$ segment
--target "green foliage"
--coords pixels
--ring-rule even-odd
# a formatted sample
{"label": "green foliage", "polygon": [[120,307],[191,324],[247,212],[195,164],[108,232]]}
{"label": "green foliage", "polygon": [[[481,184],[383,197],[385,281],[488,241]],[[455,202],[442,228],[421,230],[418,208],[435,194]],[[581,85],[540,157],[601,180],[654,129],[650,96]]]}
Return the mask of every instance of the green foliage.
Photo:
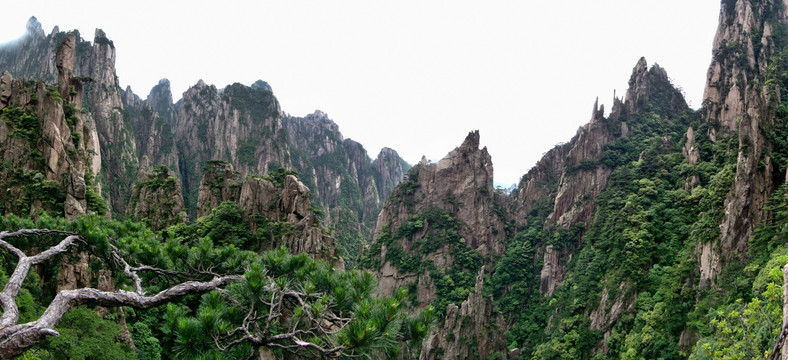
{"label": "green foliage", "polygon": [[257,146],[253,142],[249,141],[239,140],[239,145],[237,151],[238,161],[242,164],[252,167],[257,166],[259,159],[255,155],[255,151],[257,150]]}
{"label": "green foliage", "polygon": [[155,337],[148,324],[141,322],[136,322],[130,326],[129,330],[136,348],[137,359],[142,360],[161,360],[162,356],[161,357],[162,349],[159,340]]}
{"label": "green foliage", "polygon": [[111,40],[107,38],[102,36],[103,37],[95,37],[94,42],[98,45],[108,45],[112,48],[114,48],[114,42]]}
{"label": "green foliage", "polygon": [[39,120],[33,112],[21,107],[17,105],[9,105],[0,111],[0,118],[10,127],[12,136],[26,140],[30,145],[32,151],[37,151],[36,144],[41,137],[41,129]]}
{"label": "green foliage", "polygon": [[95,181],[95,178],[91,171],[86,171],[84,179],[86,184],[86,196],[87,210],[95,213],[101,215],[106,215],[109,210],[107,204],[107,202],[104,198],[98,191]]}
{"label": "green foliage", "polygon": [[166,191],[170,192],[175,190],[177,179],[173,176],[169,176],[169,169],[164,165],[158,165],[153,169],[152,176],[149,177],[144,181],[139,184],[146,187],[152,191],[155,191],[160,188],[164,189]]}
{"label": "green foliage", "polygon": [[297,177],[298,173],[294,171],[288,170],[280,167],[275,170],[268,173],[264,178],[272,182],[276,187],[280,188],[284,186],[285,178],[288,175],[293,175]]}
{"label": "green foliage", "polygon": [[56,329],[60,333],[60,337],[48,337],[46,343],[42,348],[46,349],[51,355],[51,359],[90,359],[103,360],[134,359],[135,355],[129,346],[118,341],[121,335],[121,326],[115,322],[103,319],[97,314],[95,310],[83,307],[78,307],[72,309],[65,314]]}
{"label": "green foliage", "polygon": [[759,272],[753,283],[752,293],[758,294],[745,303],[742,299],[737,299],[733,302],[721,304],[717,307],[709,310],[710,328],[703,335],[696,345],[689,359],[693,360],[710,359],[764,359],[770,352],[782,328],[782,285],[783,280],[782,267],[788,263],[788,249],[782,248],[773,252],[768,262]]}
{"label": "green foliage", "polygon": [[[280,311],[275,307],[283,293],[293,291],[302,292],[301,300],[287,305],[290,316],[273,315],[270,322],[261,316],[255,334],[266,339],[280,331],[304,331],[312,336],[304,339],[326,348],[345,347],[344,353],[351,357],[362,355],[373,358],[387,357],[399,352],[399,343],[408,342],[415,344],[424,336],[432,317],[432,308],[410,318],[401,311],[401,299],[407,294],[400,292],[396,298],[378,299],[371,296],[375,283],[375,277],[368,272],[342,272],[332,268],[322,261],[316,261],[303,254],[291,255],[282,248],[262,254],[258,262],[252,263],[243,280],[227,288],[225,295],[214,292],[202,296],[199,307],[193,311],[168,307],[165,321],[176,338],[173,349],[176,358],[192,358],[201,354],[219,354],[211,338],[221,336],[244,324],[246,313],[252,308],[267,314]],[[324,333],[314,328],[313,319],[326,318],[331,319],[349,317],[349,321],[336,332]],[[239,356],[249,356],[254,349],[246,342],[242,342],[226,350]],[[317,357],[307,348],[292,349],[297,357]],[[294,340],[285,338],[266,346],[276,349],[274,345],[286,346]],[[240,338],[243,334],[238,334],[228,339]]]}

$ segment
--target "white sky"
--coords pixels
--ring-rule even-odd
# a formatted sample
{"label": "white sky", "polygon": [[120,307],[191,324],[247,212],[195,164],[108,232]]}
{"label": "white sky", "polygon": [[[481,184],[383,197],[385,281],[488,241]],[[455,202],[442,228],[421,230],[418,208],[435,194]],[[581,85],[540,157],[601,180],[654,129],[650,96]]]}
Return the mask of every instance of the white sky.
{"label": "white sky", "polygon": [[220,88],[237,81],[248,85],[260,78],[270,83],[285,112],[300,117],[320,108],[338,124],[343,135],[362,143],[373,158],[383,145],[393,148],[408,162],[417,163],[423,154],[436,161],[462,142],[468,131],[480,129],[482,145],[487,146],[494,163],[496,184],[514,184],[556,143],[568,141],[589,118],[596,96],[609,112],[614,90],[622,98],[632,69],[641,55],[665,68],[675,84],[683,88],[693,108],[700,106],[721,1],[715,0],[411,1],[346,0],[218,1],[50,1],[28,0],[3,7],[3,20],[0,24],[0,43],[20,36],[30,15],[36,16],[48,34],[56,24],[62,30],[79,29],[83,37],[92,41],[95,28],[102,28],[117,47],[117,71],[122,87],[129,85],[143,100],[161,77],[171,80],[174,99],[200,79]]}

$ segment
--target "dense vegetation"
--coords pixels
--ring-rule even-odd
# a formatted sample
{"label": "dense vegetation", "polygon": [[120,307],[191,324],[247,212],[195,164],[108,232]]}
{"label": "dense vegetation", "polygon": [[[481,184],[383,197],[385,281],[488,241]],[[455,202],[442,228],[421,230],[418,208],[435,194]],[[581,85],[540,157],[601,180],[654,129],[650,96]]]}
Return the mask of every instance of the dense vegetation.
{"label": "dense vegetation", "polygon": [[[430,311],[409,317],[399,309],[406,294],[403,289],[395,298],[379,299],[373,296],[376,280],[369,272],[338,270],[304,255],[291,255],[283,248],[260,254],[246,250],[264,235],[250,230],[237,205],[225,202],[209,216],[191,224],[179,224],[156,233],[140,223],[107,219],[97,215],[84,216],[70,222],[44,214],[34,220],[11,215],[0,219],[0,231],[11,231],[22,228],[58,229],[79,234],[83,243],[79,248],[45,265],[27,278],[17,300],[23,322],[36,319],[52,299],[62,279],[57,276],[63,264],[77,262],[86,252],[91,281],[92,287],[105,269],[113,271],[112,285],[119,288],[130,286],[117,262],[109,259],[107,250],[114,245],[132,265],[151,265],[162,270],[144,273],[143,279],[149,294],[185,280],[209,278],[217,274],[245,274],[242,280],[225,288],[200,296],[188,296],[177,302],[149,310],[107,309],[101,317],[94,309],[78,308],[69,311],[57,328],[62,337],[51,337],[42,345],[24,354],[25,359],[143,359],[246,358],[259,351],[294,354],[299,357],[370,356],[376,358],[398,353],[406,342],[417,342],[426,332],[432,316]],[[26,251],[51,246],[57,238],[44,236],[20,239],[12,244]],[[0,262],[0,284],[6,282],[15,265],[14,257],[3,252]],[[137,347],[134,351],[123,338],[129,335]],[[298,346],[300,340],[315,346]],[[126,324],[127,334],[118,321]]]}

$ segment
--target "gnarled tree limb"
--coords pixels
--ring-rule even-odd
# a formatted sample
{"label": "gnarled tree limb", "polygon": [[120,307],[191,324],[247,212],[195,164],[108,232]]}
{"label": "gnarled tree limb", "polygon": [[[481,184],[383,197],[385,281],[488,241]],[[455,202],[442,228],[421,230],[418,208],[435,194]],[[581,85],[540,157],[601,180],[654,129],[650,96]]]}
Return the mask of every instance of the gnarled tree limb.
{"label": "gnarled tree limb", "polygon": [[145,267],[133,268],[119,255],[117,247],[112,246],[112,258],[124,265],[124,274],[134,281],[134,293],[122,290],[112,291],[103,291],[92,288],[84,288],[60,291],[38,320],[18,325],[19,313],[15,300],[32,265],[38,264],[64,252],[80,238],[74,235],[69,235],[58,244],[34,256],[29,256],[3,239],[10,237],[53,234],[64,234],[63,232],[48,230],[20,230],[12,233],[0,231],[0,248],[17,256],[19,260],[15,270],[0,294],[0,303],[3,313],[0,317],[0,359],[8,359],[19,355],[31,347],[39,343],[47,336],[55,336],[59,335],[54,329],[66,312],[72,307],[82,305],[99,305],[107,307],[128,306],[144,309],[154,307],[174,300],[187,294],[201,294],[226,285],[232,282],[242,279],[241,275],[218,276],[209,281],[189,281],[178,284],[153,295],[147,296],[143,292],[140,278],[136,272],[156,270],[155,268]]}

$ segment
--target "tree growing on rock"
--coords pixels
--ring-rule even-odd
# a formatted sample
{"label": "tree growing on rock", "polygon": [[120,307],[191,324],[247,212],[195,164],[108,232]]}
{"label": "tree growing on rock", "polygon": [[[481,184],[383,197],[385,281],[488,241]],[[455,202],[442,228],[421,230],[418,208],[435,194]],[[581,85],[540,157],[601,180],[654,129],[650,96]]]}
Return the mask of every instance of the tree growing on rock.
{"label": "tree growing on rock", "polygon": [[[80,305],[145,309],[165,305],[157,309],[137,311],[127,322],[133,330],[143,314],[149,311],[158,314],[150,336],[158,342],[153,348],[174,358],[251,358],[265,352],[307,358],[390,357],[418,343],[426,334],[432,319],[432,309],[413,316],[406,316],[403,305],[408,299],[403,290],[393,298],[379,299],[374,296],[375,277],[367,272],[337,270],[323,260],[315,260],[304,254],[292,255],[284,247],[260,254],[238,248],[235,243],[222,238],[227,235],[200,231],[201,223],[222,227],[223,219],[212,214],[196,225],[179,224],[155,233],[138,222],[109,220],[95,215],[80,217],[73,221],[43,215],[36,221],[9,216],[0,218],[0,301],[0,358],[14,357],[40,344],[46,350],[51,336],[58,336],[58,324],[69,309]],[[110,288],[80,284],[76,288],[56,290],[50,285],[59,266],[80,253],[88,253],[93,273],[112,271]]]}
{"label": "tree growing on rock", "polygon": [[[148,271],[153,272],[162,272],[163,270],[146,266],[132,267],[121,257],[117,248],[112,245],[109,252],[113,260],[123,265],[123,272],[134,284],[133,291],[118,290],[114,291],[103,291],[93,288],[83,288],[59,291],[39,319],[19,324],[20,314],[16,301],[23,283],[32,267],[52,259],[84,241],[76,234],[58,230],[38,229],[23,229],[11,232],[6,231],[0,232],[0,248],[18,258],[16,267],[0,293],[0,306],[3,312],[0,316],[0,359],[12,358],[41,342],[48,336],[60,336],[55,328],[65,313],[73,307],[81,305],[98,305],[107,307],[130,306],[137,308],[148,308],[166,303],[188,294],[199,294],[218,288],[241,278],[240,275],[217,276],[208,281],[186,281],[170,287],[151,295],[145,293],[139,273]],[[39,236],[58,235],[65,237],[59,243],[35,255],[29,255],[7,241],[7,239]]]}

